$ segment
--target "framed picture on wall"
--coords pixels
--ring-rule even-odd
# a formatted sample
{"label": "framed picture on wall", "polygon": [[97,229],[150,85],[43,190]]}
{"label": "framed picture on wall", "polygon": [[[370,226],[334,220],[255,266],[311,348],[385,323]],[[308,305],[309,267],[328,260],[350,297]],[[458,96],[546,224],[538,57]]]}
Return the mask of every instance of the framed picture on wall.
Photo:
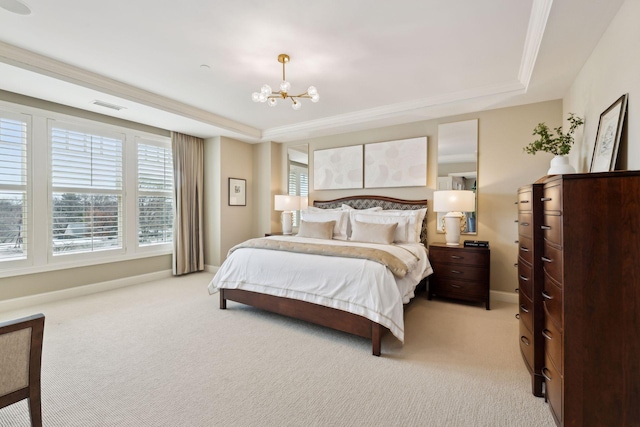
{"label": "framed picture on wall", "polygon": [[605,172],[614,170],[616,162],[618,149],[625,118],[628,94],[624,94],[601,114],[589,172]]}
{"label": "framed picture on wall", "polygon": [[228,206],[246,206],[246,179],[229,178],[229,193]]}

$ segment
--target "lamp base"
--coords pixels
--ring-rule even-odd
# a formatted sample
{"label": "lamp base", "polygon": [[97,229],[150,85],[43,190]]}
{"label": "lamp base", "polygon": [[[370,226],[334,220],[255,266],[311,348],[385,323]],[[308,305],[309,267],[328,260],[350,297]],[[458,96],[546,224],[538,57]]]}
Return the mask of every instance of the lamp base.
{"label": "lamp base", "polygon": [[445,236],[446,244],[452,246],[460,246],[460,234],[461,220],[462,214],[460,213],[449,212],[444,218],[445,228]]}
{"label": "lamp base", "polygon": [[281,218],[282,222],[282,229],[283,235],[291,235],[292,233],[293,215],[292,211],[283,211],[282,214]]}

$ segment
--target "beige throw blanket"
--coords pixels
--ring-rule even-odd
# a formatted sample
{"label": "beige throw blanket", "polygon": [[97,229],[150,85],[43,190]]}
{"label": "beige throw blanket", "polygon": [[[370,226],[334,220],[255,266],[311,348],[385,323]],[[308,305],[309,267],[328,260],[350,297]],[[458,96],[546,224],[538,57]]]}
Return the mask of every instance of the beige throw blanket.
{"label": "beige throw blanket", "polygon": [[331,245],[295,242],[262,238],[258,238],[248,240],[231,248],[229,254],[238,249],[245,248],[253,248],[284,251],[329,256],[356,258],[365,259],[377,262],[387,267],[396,277],[403,278],[407,272],[407,265],[397,257],[383,250],[370,247]]}

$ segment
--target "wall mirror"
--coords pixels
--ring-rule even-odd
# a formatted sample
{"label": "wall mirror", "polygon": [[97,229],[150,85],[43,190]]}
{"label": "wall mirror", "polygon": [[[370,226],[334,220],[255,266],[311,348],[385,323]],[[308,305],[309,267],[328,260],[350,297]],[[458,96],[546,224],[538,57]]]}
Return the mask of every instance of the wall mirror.
{"label": "wall mirror", "polygon": [[[438,165],[437,190],[470,190],[476,193],[476,208],[477,206],[477,158],[478,136],[478,119],[438,125]],[[466,220],[460,234],[477,234],[477,208],[475,212],[464,212]],[[437,232],[444,233],[442,218],[446,213],[437,212]]]}
{"label": "wall mirror", "polygon": [[[304,197],[308,197],[309,172],[308,169],[308,144],[299,144],[301,145],[289,146],[287,149],[288,181],[288,191],[289,195],[296,195]],[[299,226],[299,212],[295,211],[293,218],[293,224],[295,227]],[[303,210],[306,206],[302,206]]]}

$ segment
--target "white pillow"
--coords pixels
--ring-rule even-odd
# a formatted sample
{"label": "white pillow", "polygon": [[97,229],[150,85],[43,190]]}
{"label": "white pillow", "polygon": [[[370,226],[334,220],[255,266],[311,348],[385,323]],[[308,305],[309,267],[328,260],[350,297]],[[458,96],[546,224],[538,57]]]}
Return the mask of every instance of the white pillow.
{"label": "white pillow", "polygon": [[333,232],[335,224],[335,221],[321,222],[308,222],[301,219],[301,222],[297,236],[302,237],[322,239],[332,239]]}
{"label": "white pillow", "polygon": [[333,239],[342,240],[347,240],[347,228],[349,219],[347,211],[337,210],[338,211],[320,209],[319,211],[306,209],[301,211],[301,220],[309,222],[321,222],[336,221],[333,233]]}
{"label": "white pillow", "polygon": [[352,223],[359,222],[379,224],[397,224],[393,241],[397,243],[404,243],[408,242],[409,226],[409,218],[395,215],[384,215],[384,211],[374,212],[354,212],[351,217]]}
{"label": "white pillow", "polygon": [[425,208],[413,210],[385,210],[377,212],[364,212],[354,215],[356,216],[351,219],[364,222],[387,223],[398,222],[398,226],[396,230],[394,241],[397,243],[419,243],[422,227],[422,225],[427,209]]}
{"label": "white pillow", "polygon": [[375,243],[390,244],[394,241],[395,231],[397,228],[397,223],[386,224],[368,223],[358,221],[352,222],[352,233],[351,240],[360,242]]}

